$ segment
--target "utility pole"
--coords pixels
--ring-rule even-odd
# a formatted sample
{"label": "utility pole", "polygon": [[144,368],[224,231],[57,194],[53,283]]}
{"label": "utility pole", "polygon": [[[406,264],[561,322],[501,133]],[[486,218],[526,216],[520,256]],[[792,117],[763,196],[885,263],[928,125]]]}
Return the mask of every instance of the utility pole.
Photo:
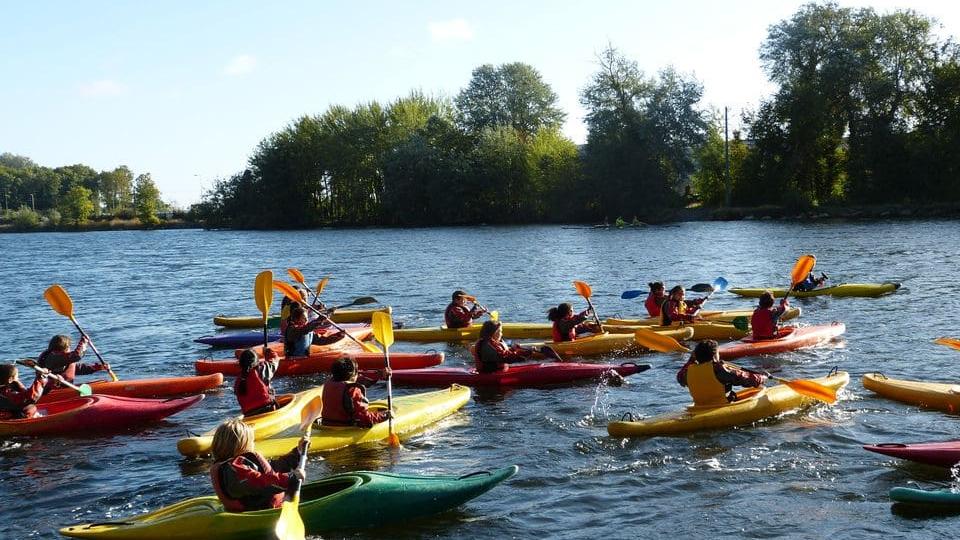
{"label": "utility pole", "polygon": [[35,212],[35,200],[34,195],[35,194],[31,193],[31,207],[34,212]]}
{"label": "utility pole", "polygon": [[732,180],[730,172],[729,147],[728,124],[728,107],[724,106],[724,150],[725,158],[726,180],[725,206],[729,207],[731,204],[731,200]]}

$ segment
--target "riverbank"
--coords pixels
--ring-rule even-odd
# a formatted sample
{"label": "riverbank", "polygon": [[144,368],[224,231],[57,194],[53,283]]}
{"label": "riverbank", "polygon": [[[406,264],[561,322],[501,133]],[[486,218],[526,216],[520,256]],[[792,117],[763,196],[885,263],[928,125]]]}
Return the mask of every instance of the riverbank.
{"label": "riverbank", "polygon": [[6,223],[0,224],[0,233],[53,232],[90,232],[94,231],[129,230],[190,229],[204,228],[202,224],[182,219],[172,219],[162,221],[156,225],[149,226],[142,223],[137,219],[128,220],[112,219],[101,221],[92,221],[77,225],[41,225],[34,227],[19,227],[12,223]]}

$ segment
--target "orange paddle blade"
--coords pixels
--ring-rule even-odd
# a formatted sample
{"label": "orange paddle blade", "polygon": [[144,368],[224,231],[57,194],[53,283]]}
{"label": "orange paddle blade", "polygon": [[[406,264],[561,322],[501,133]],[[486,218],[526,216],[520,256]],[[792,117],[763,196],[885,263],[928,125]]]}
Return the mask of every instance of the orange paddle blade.
{"label": "orange paddle blade", "polygon": [[69,295],[63,287],[58,284],[54,284],[46,289],[43,296],[54,311],[61,315],[69,318],[73,318],[73,302]]}
{"label": "orange paddle blade", "polygon": [[791,272],[791,288],[806,279],[808,275],[813,269],[816,263],[816,259],[814,255],[808,254],[800,257],[796,262]]}
{"label": "orange paddle blade", "polygon": [[279,281],[272,281],[272,287],[278,291],[291,301],[300,302],[302,301],[302,296],[293,286],[287,283]]}
{"label": "orange paddle blade", "polygon": [[587,283],[583,281],[576,280],[572,283],[579,294],[586,299],[592,298],[592,290],[591,286]]}
{"label": "orange paddle blade", "polygon": [[652,330],[644,328],[639,328],[634,332],[635,341],[640,345],[646,348],[660,352],[670,353],[675,352],[689,352],[690,350],[671,337],[662,335],[657,333]]}
{"label": "orange paddle blade", "polygon": [[797,393],[822,401],[829,404],[833,404],[837,401],[836,390],[832,388],[822,385],[813,381],[801,379],[795,380],[786,380],[777,378],[777,381],[787,386]]}
{"label": "orange paddle blade", "polygon": [[330,278],[328,277],[323,277],[318,283],[316,289],[316,295],[318,296],[322,293],[326,286]]}
{"label": "orange paddle blade", "polygon": [[389,348],[394,342],[393,329],[391,315],[385,312],[374,312],[371,319],[371,323],[373,334],[377,341],[381,343],[384,347]]}
{"label": "orange paddle blade", "polygon": [[267,319],[272,302],[272,288],[273,276],[272,271],[266,270],[258,274],[255,280],[255,289],[254,294],[256,304],[264,319]]}
{"label": "orange paddle blade", "polygon": [[310,428],[312,423],[321,416],[323,405],[322,399],[320,396],[316,396],[302,409],[301,414],[300,432],[306,432]]}
{"label": "orange paddle blade", "polygon": [[387,441],[389,446],[395,448],[399,448],[401,445],[399,437],[396,433],[392,432],[388,435]]}
{"label": "orange paddle blade", "polygon": [[301,284],[306,287],[305,281],[305,277],[299,269],[295,268],[288,268],[287,271],[288,275],[295,281]]}
{"label": "orange paddle blade", "polygon": [[946,337],[942,337],[934,340],[935,343],[949,347],[956,350],[960,350],[960,339],[956,338]]}

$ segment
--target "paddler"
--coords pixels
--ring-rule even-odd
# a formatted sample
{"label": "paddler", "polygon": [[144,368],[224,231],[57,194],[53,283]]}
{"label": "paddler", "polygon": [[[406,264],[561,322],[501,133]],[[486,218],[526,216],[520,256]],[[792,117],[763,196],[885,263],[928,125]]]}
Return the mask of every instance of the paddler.
{"label": "paddler", "polygon": [[350,357],[343,357],[334,362],[331,368],[332,377],[324,383],[322,395],[323,406],[321,416],[321,424],[327,426],[352,426],[369,428],[390,418],[391,413],[385,410],[381,411],[373,411],[369,409],[369,403],[366,397],[366,388],[361,384],[357,382],[358,375],[356,363]]}
{"label": "paddler", "polygon": [[279,366],[279,357],[272,349],[266,348],[264,359],[259,359],[255,351],[251,349],[244,350],[239,359],[241,371],[234,384],[234,392],[243,413],[244,417],[248,417],[276,410],[278,406],[271,382]]}
{"label": "paddler", "polygon": [[505,371],[509,368],[508,364],[521,362],[529,360],[534,351],[519,346],[509,347],[502,339],[502,324],[498,321],[489,320],[484,322],[481,328],[478,340],[471,349],[478,373],[489,373],[501,371]]}
{"label": "paddler", "polygon": [[[40,354],[37,360],[37,365],[73,384],[76,375],[88,375],[108,368],[107,364],[83,364],[79,362],[86,351],[89,341],[86,336],[82,336],[74,350],[68,353],[71,342],[69,336],[63,335],[56,335],[49,341],[48,348]],[[49,378],[44,389],[45,394],[62,386],[53,378]]]}
{"label": "paddler", "polygon": [[820,277],[814,277],[813,272],[809,272],[807,278],[800,282],[794,287],[793,291],[804,292],[811,291],[823,285],[829,278],[825,273],[821,272]]}
{"label": "paddler", "polygon": [[552,338],[554,342],[572,341],[576,339],[578,334],[594,330],[593,326],[585,323],[586,319],[592,315],[592,310],[589,308],[578,314],[574,315],[571,303],[562,303],[555,307],[550,309],[547,315],[549,320],[553,323],[552,332]]}
{"label": "paddler", "polygon": [[779,320],[789,307],[789,303],[786,297],[781,300],[778,307],[774,308],[774,297],[772,291],[764,291],[759,298],[758,306],[753,313],[751,319],[751,323],[753,339],[758,340],[774,339],[777,337]]}
{"label": "paddler", "polygon": [[282,335],[283,337],[285,356],[290,357],[305,356],[309,355],[309,349],[311,344],[324,345],[335,343],[344,337],[344,332],[339,332],[326,336],[315,336],[314,331],[325,324],[329,320],[324,317],[308,322],[306,311],[300,303],[292,303],[287,325]]}
{"label": "paddler", "polygon": [[689,302],[685,301],[685,288],[681,285],[676,285],[671,290],[668,297],[661,305],[661,325],[667,326],[675,322],[692,322],[699,319],[697,313],[705,300],[705,298],[694,299]]}
{"label": "paddler", "polygon": [[452,295],[452,302],[446,307],[444,315],[445,324],[447,328],[465,328],[470,326],[473,320],[478,318],[487,312],[486,310],[474,301],[472,307],[467,307],[467,293],[462,290],[455,290]]}
{"label": "paddler", "polygon": [[211,480],[215,491],[225,510],[229,512],[242,512],[278,508],[282,505],[285,493],[305,479],[305,471],[297,467],[307,440],[302,439],[299,445],[286,455],[271,462],[255,451],[255,435],[253,429],[238,419],[231,419],[220,425],[215,431],[211,448],[215,462],[210,469]]}
{"label": "paddler", "polygon": [[713,340],[705,340],[697,343],[690,358],[677,374],[677,381],[682,386],[686,386],[696,406],[711,406],[724,405],[736,400],[736,394],[733,390],[733,386],[754,387],[761,387],[767,379],[764,375],[746,371],[724,362],[720,359],[717,342]]}
{"label": "paddler", "polygon": [[666,298],[665,287],[663,282],[657,281],[648,284],[650,291],[644,303],[644,305],[650,317],[659,317],[661,313],[661,307]]}
{"label": "paddler", "polygon": [[20,381],[18,367],[14,364],[1,364],[0,369],[0,420],[23,419],[39,417],[37,409],[35,405],[42,395],[48,372],[40,372],[28,390]]}

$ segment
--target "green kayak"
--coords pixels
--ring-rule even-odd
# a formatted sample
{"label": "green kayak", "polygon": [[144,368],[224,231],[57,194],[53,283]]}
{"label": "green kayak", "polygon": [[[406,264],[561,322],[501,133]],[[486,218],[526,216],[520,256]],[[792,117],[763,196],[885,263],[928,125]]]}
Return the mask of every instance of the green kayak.
{"label": "green kayak", "polygon": [[[308,535],[334,529],[352,529],[390,525],[446,511],[480,495],[517,473],[519,467],[511,466],[495,471],[483,471],[457,476],[414,476],[361,471],[334,475],[303,486],[299,510]],[[186,500],[143,515],[98,523],[77,525],[59,529],[62,535],[78,538],[149,540],[181,540],[207,538],[222,540],[259,539],[271,537],[280,512],[276,509],[236,513],[225,512],[216,496],[205,496]]]}
{"label": "green kayak", "polygon": [[943,510],[952,509],[960,511],[960,493],[954,492],[948,489],[940,490],[924,490],[912,488],[900,487],[894,487],[889,491],[889,496],[892,501],[901,504],[912,506],[920,506],[926,509],[938,509]]}
{"label": "green kayak", "polygon": [[[894,292],[900,288],[901,283],[886,282],[877,284],[866,284],[844,283],[803,292],[798,291],[792,292],[790,296],[797,297],[831,296],[838,297],[877,297]],[[728,292],[746,297],[758,297],[768,290],[772,292],[775,297],[783,297],[787,293],[787,288],[731,288]]]}

